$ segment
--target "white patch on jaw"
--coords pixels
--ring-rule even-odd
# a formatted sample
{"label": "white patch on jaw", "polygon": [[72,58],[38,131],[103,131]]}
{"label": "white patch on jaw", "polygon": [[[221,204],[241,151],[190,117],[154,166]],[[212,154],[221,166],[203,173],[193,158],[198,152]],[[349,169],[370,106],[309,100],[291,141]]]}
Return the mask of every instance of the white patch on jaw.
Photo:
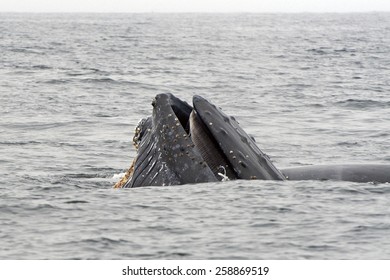
{"label": "white patch on jaw", "polygon": [[223,171],[223,173],[218,172],[217,174],[222,177],[222,181],[225,182],[223,181],[227,181],[231,180],[227,177],[229,176],[226,176],[226,171],[225,167],[221,165],[221,166],[218,167],[221,168]]}

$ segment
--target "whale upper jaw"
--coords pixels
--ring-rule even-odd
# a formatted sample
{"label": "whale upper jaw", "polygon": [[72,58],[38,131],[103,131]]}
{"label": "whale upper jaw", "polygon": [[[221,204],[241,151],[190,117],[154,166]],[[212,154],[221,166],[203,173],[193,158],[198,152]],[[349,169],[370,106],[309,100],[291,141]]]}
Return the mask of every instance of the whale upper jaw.
{"label": "whale upper jaw", "polygon": [[274,180],[285,180],[284,175],[273,165],[268,156],[259,149],[255,142],[240,126],[238,122],[234,118],[227,115],[219,108],[200,96],[194,95],[193,100],[194,110],[202,121],[217,144],[219,149],[227,158],[228,164],[233,170],[237,179],[251,179]]}
{"label": "whale upper jaw", "polygon": [[269,159],[256,145],[252,138],[247,135],[234,118],[228,116],[215,106],[200,96],[193,96],[193,107],[168,92],[156,96],[152,103],[153,109],[152,116],[142,120],[137,127],[134,142],[138,152],[135,161],[132,173],[123,187],[175,185],[218,181],[230,179],[263,179],[284,180],[285,178]]}

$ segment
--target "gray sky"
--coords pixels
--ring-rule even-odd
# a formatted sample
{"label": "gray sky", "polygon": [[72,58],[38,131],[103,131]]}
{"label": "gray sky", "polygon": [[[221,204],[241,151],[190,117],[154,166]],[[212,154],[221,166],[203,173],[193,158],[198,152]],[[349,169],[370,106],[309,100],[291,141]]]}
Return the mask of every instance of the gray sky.
{"label": "gray sky", "polygon": [[3,12],[355,12],[390,11],[390,0],[0,0],[0,11]]}

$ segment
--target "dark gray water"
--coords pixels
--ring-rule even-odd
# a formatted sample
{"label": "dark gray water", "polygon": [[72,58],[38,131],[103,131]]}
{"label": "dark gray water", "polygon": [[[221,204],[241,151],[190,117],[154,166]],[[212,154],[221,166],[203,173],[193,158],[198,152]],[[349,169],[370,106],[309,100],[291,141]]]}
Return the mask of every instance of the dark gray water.
{"label": "dark gray water", "polygon": [[116,259],[138,258],[189,259],[390,259],[390,186],[344,182],[285,182],[239,181],[172,187],[113,190],[112,186],[130,163],[136,152],[131,144],[134,129],[139,119],[151,113],[151,101],[156,94],[169,91],[190,102],[192,94],[202,95],[236,117],[244,129],[256,138],[259,146],[271,157],[277,167],[325,163],[390,163],[390,13],[270,15],[244,14],[219,15],[211,14],[136,14],[101,15],[93,14],[0,14],[0,194],[0,259]]}

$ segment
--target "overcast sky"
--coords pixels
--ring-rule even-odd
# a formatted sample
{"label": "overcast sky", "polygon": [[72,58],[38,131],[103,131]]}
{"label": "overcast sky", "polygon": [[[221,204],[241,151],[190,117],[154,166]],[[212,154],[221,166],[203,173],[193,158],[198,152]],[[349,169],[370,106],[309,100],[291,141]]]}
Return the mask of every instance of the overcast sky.
{"label": "overcast sky", "polygon": [[361,12],[384,11],[390,11],[390,0],[0,0],[0,11],[3,12]]}

